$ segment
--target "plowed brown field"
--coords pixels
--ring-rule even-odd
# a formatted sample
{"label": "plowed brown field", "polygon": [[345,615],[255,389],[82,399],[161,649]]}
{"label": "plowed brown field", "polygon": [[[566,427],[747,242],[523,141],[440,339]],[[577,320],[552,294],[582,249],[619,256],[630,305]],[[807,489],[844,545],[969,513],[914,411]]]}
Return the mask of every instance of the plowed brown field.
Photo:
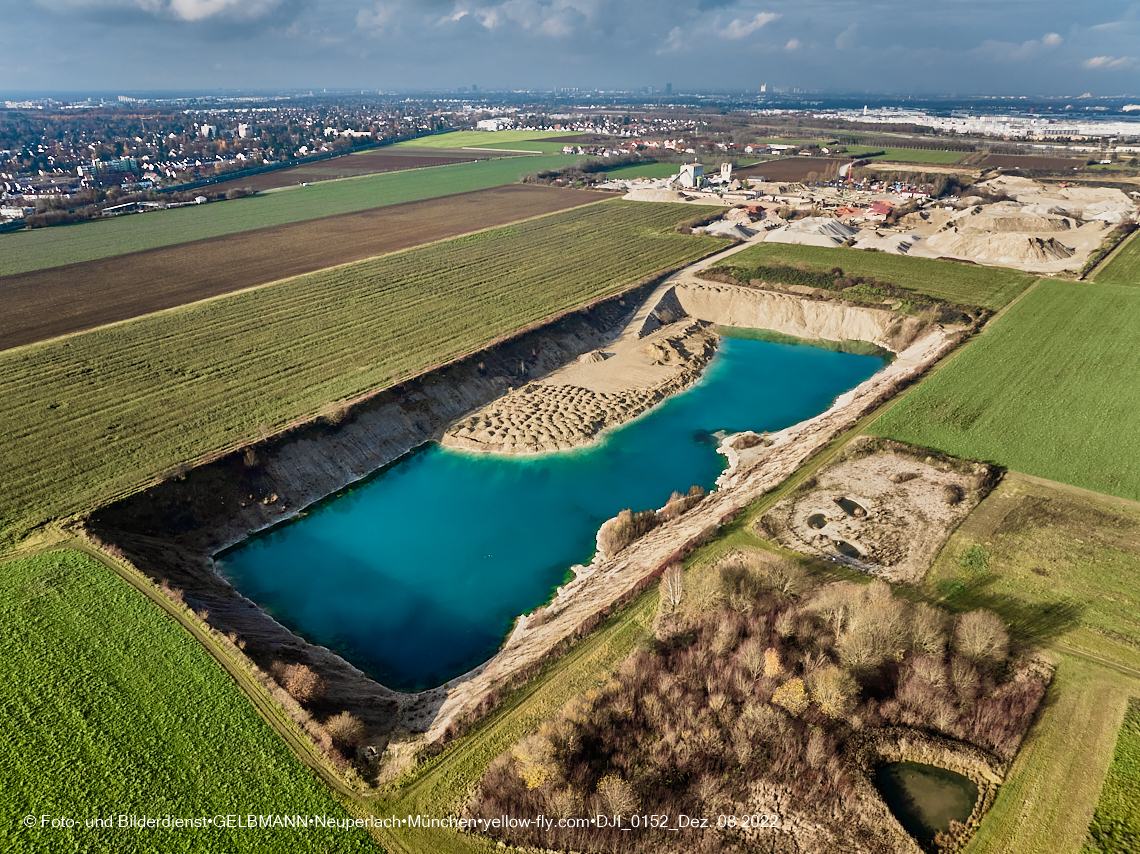
{"label": "plowed brown field", "polygon": [[734,176],[774,182],[801,182],[807,180],[808,174],[814,172],[822,176],[830,170],[836,174],[840,166],[851,161],[844,159],[805,156],[762,162],[750,167],[734,170]]}
{"label": "plowed brown field", "polygon": [[0,301],[6,309],[0,317],[0,350],[7,349],[314,271],[598,201],[602,197],[582,191],[519,185],[510,186],[391,206],[247,232],[0,278]]}
{"label": "plowed brown field", "polygon": [[232,188],[247,188],[260,191],[328,180],[489,159],[511,155],[501,152],[455,151],[444,149],[384,148],[255,175],[210,185],[210,192],[223,192]]}

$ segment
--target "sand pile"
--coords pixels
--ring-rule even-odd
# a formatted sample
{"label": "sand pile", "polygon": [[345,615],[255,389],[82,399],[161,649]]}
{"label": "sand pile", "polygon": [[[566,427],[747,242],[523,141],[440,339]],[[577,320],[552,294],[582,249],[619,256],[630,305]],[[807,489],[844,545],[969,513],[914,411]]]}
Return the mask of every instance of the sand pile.
{"label": "sand pile", "polygon": [[1052,237],[1043,237],[1029,234],[1013,233],[1001,234],[962,232],[952,228],[938,233],[924,241],[925,248],[941,255],[963,257],[980,262],[1015,267],[1046,264],[1071,258],[1075,253]]}
{"label": "sand pile", "polygon": [[856,238],[854,248],[863,249],[871,249],[893,254],[908,254],[922,239],[920,235],[913,233],[902,234],[889,232],[885,233],[869,229],[863,229]]}
{"label": "sand pile", "polygon": [[622,197],[627,200],[650,202],[681,202],[690,201],[689,197],[675,190],[638,188],[628,193]]}
{"label": "sand pile", "polygon": [[751,213],[746,209],[742,208],[734,208],[724,215],[725,220],[747,226],[751,224],[753,220]]}
{"label": "sand pile", "polygon": [[1032,213],[1058,214],[1087,221],[1100,221],[1112,224],[1124,221],[1134,214],[1137,205],[1122,190],[1103,187],[1080,187],[1043,184],[1031,179],[1014,176],[1002,176],[985,182],[981,185],[1005,194],[1022,204],[1033,208]]}
{"label": "sand pile", "polygon": [[595,350],[578,357],[578,362],[585,364],[596,363],[604,361],[607,358],[605,353]]}
{"label": "sand pile", "polygon": [[754,236],[757,232],[740,224],[721,220],[699,229],[694,229],[694,231],[703,232],[709,235],[718,237],[742,240],[746,240]]}
{"label": "sand pile", "polygon": [[1065,216],[1047,215],[1026,212],[1024,208],[1016,203],[1003,202],[985,206],[972,206],[953,216],[943,229],[948,230],[955,227],[960,233],[971,234],[989,234],[1060,232],[1071,228],[1077,224]]}
{"label": "sand pile", "polygon": [[765,238],[765,242],[772,242],[829,247],[840,246],[849,239],[857,235],[858,231],[847,226],[836,220],[819,217],[809,217],[769,232]]}
{"label": "sand pile", "polygon": [[[588,444],[603,430],[623,424],[696,381],[715,352],[718,336],[703,323],[680,324],[637,349],[636,359],[654,379],[647,385],[628,385],[620,390],[610,391],[589,388],[569,382],[558,384],[548,381],[535,382],[510,392],[475,414],[464,419],[446,431],[441,441],[444,446],[474,451],[520,454],[567,450]],[[607,359],[599,350],[579,358],[583,365]],[[613,361],[621,361],[620,353]]]}

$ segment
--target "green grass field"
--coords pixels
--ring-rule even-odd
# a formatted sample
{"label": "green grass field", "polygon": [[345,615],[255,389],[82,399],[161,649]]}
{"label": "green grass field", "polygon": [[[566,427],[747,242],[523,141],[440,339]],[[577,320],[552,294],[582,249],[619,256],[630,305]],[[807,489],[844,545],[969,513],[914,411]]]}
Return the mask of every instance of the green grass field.
{"label": "green grass field", "polygon": [[[1058,641],[1069,647],[1107,658],[1123,666],[1140,669],[1140,506],[1011,472],[954,532],[927,574],[924,584],[932,596],[945,595],[959,608],[986,608],[999,613],[1025,640],[1035,643]],[[968,553],[976,558],[972,561],[962,559]]]}
{"label": "green grass field", "polygon": [[53,267],[245,231],[401,203],[434,198],[515,183],[522,174],[545,169],[557,169],[576,161],[573,157],[559,155],[546,157],[507,158],[442,166],[319,183],[242,199],[83,223],[0,235],[0,276]]}
{"label": "green grass field", "polygon": [[1140,850],[1140,699],[1132,698],[1119,733],[1112,761],[1089,829],[1090,839],[1083,850],[1092,854],[1129,854]]}
{"label": "green grass field", "polygon": [[[1128,698],[1140,696],[1140,506],[1011,472],[953,533],[924,579],[925,592],[957,609],[983,608],[997,613],[1011,626],[1014,636],[1033,645],[1048,645],[1059,651],[1059,665],[1042,710],[1026,740],[995,805],[966,850],[972,854],[1076,854],[1086,842],[1086,831],[1100,795],[1103,824],[1128,817],[1117,794],[1130,790],[1109,781],[1101,791]],[[1128,851],[1085,847],[1084,851]]]}
{"label": "green grass field", "polygon": [[1093,278],[1097,284],[1140,286],[1140,230],[1128,238],[1108,263],[1095,272]]}
{"label": "green grass field", "polygon": [[[5,718],[0,746],[0,848],[25,852],[99,851],[104,852],[340,852],[380,850],[362,830],[307,828],[248,830],[220,828],[134,830],[85,826],[88,820],[131,815],[158,819],[260,814],[320,815],[344,820],[349,817],[320,780],[288,750],[218,664],[178,624],[98,562],[78,551],[61,550],[5,563],[0,598],[0,707]],[[22,827],[27,815],[67,818],[78,822],[75,828]]]}
{"label": "green grass field", "polygon": [[1036,721],[1030,729],[992,808],[963,850],[965,854],[1079,854],[1104,776],[1111,762],[1114,741],[1129,697],[1140,688],[1140,681],[1078,658],[1063,655]]}
{"label": "green grass field", "polygon": [[493,148],[520,150],[541,151],[551,153],[560,153],[564,144],[560,139],[569,136],[574,136],[578,132],[507,130],[501,131],[459,131],[441,134],[396,143],[394,147],[407,147],[445,149],[458,149],[466,147]]}
{"label": "green grass field", "polygon": [[883,155],[878,155],[870,159],[890,162],[941,165],[947,165],[956,163],[969,152],[957,151],[946,151],[903,148],[883,148],[863,146],[849,146],[845,155],[858,158],[870,152],[883,151]]}
{"label": "green grass field", "polygon": [[260,426],[272,429],[319,410],[326,404],[390,385],[536,322],[623,289],[655,271],[687,263],[725,246],[724,240],[675,233],[677,220],[711,210],[615,200],[300,277],[269,286],[0,354],[0,438],[4,488],[0,493],[0,541],[25,535],[32,526],[89,507],[111,495],[133,488],[175,465],[256,436]]}
{"label": "green grass field", "polygon": [[605,171],[606,177],[613,180],[637,178],[658,178],[670,176],[679,173],[679,165],[670,163],[634,163]]}
{"label": "green grass field", "polygon": [[1045,281],[949,363],[917,388],[872,427],[874,433],[962,457],[992,461],[1015,470],[1133,500],[1140,498],[1140,352],[1135,345],[1135,330],[1140,322],[1140,292],[1129,287]]}
{"label": "green grass field", "polygon": [[814,247],[791,244],[763,243],[744,250],[724,262],[725,266],[746,267],[750,265],[791,266],[803,263],[812,269],[826,271],[838,266],[850,275],[869,276],[945,300],[995,309],[1005,306],[1036,280],[1038,276],[1004,268],[988,267],[878,252],[873,253],[855,249]]}

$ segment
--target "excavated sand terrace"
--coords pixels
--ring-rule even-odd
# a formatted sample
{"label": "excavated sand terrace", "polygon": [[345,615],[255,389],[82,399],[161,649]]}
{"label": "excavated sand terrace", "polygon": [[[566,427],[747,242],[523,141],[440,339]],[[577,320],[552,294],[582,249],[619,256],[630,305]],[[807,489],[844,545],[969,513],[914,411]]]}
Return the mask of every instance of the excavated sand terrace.
{"label": "excavated sand terrace", "polygon": [[[782,500],[765,515],[766,528],[773,531],[780,542],[796,551],[835,560],[839,541],[859,552],[850,562],[862,570],[894,582],[918,583],[944,542],[977,503],[976,481],[985,474],[985,466],[978,464],[974,473],[962,473],[946,465],[885,451],[853,459],[844,459],[823,469],[816,475],[816,485]],[[957,501],[948,500],[947,487],[960,489]]]}
{"label": "excavated sand terrace", "polygon": [[578,361],[508,394],[447,430],[441,440],[443,446],[472,451],[504,453],[536,453],[572,449],[592,442],[601,431],[623,424],[696,381],[715,352],[718,338],[707,323],[685,320],[662,327],[644,338],[639,338],[636,330],[627,330],[608,347],[583,356]]}

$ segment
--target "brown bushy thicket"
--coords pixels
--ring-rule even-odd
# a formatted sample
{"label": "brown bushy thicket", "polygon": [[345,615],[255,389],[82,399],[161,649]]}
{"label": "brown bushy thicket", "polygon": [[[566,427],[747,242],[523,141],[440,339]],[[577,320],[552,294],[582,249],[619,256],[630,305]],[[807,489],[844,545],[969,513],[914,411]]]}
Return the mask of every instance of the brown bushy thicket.
{"label": "brown bushy thicket", "polygon": [[304,664],[285,664],[281,662],[275,662],[271,668],[271,675],[292,697],[300,702],[311,702],[323,698],[326,690],[325,680]]}
{"label": "brown bushy thicket", "polygon": [[694,484],[686,494],[674,491],[661,511],[646,510],[642,511],[623,510],[615,517],[603,524],[598,536],[599,546],[606,555],[613,556],[630,544],[651,531],[663,522],[674,520],[698,504],[707,494],[706,489]]}
{"label": "brown bushy thicket", "polygon": [[648,533],[660,524],[660,520],[654,510],[635,511],[625,509],[604,524],[599,532],[598,541],[601,550],[607,555],[615,555],[631,543]]}
{"label": "brown bushy thicket", "polygon": [[[1006,630],[996,616],[980,611],[955,618],[931,606],[897,599],[882,581],[865,586],[844,582],[815,587],[800,565],[763,553],[733,553],[686,592],[684,614],[652,646],[633,653],[604,687],[572,699],[557,716],[492,763],[467,808],[468,817],[547,816],[562,818],[625,814],[661,814],[706,817],[763,812],[757,792],[808,813],[849,850],[880,851],[882,839],[853,812],[855,784],[843,748],[854,732],[901,725],[967,742],[1006,760],[1012,757],[1044,692],[1045,679],[1025,662],[1011,661]],[[566,850],[639,852],[729,850],[746,847],[743,837],[713,828],[680,834],[642,828],[635,833],[593,826],[547,830],[515,828],[496,831],[507,844]]]}

